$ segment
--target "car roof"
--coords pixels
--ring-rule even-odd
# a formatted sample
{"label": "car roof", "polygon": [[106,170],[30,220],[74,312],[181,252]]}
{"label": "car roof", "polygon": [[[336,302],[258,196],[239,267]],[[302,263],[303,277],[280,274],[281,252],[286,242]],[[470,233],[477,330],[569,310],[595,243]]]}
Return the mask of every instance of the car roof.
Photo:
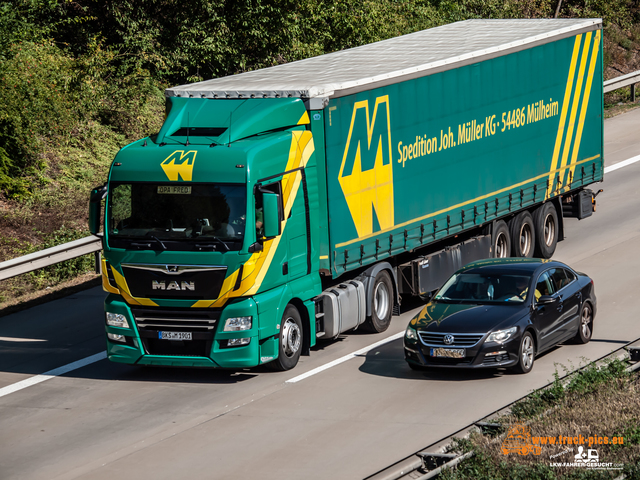
{"label": "car roof", "polygon": [[472,273],[499,274],[521,274],[533,275],[536,271],[554,267],[568,268],[568,266],[560,262],[547,259],[529,258],[498,258],[494,259],[486,259],[473,262],[460,269],[459,272]]}

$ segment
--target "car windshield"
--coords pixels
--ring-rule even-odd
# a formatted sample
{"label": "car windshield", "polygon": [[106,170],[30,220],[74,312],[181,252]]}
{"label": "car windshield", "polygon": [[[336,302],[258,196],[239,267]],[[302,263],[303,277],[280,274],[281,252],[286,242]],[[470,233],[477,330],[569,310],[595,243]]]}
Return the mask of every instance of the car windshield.
{"label": "car windshield", "polygon": [[108,218],[109,242],[150,242],[169,250],[186,248],[175,244],[196,244],[201,250],[203,245],[211,245],[214,250],[227,251],[240,249],[245,231],[246,197],[246,186],[241,184],[195,184],[120,183],[112,185],[109,193]]}
{"label": "car windshield", "polygon": [[526,299],[531,278],[527,275],[507,274],[498,275],[494,274],[490,275],[479,273],[458,273],[449,279],[435,296],[436,301],[463,303],[523,303]]}

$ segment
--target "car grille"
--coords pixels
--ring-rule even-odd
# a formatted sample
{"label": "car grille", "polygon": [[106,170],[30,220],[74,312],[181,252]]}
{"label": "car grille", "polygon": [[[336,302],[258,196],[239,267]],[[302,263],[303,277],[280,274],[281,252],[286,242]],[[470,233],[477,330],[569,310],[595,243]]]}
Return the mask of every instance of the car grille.
{"label": "car grille", "polygon": [[[213,341],[215,327],[222,311],[210,309],[131,308],[138,331],[146,354],[157,355],[197,357],[209,357]],[[161,340],[157,337],[159,331],[184,332],[191,332],[193,340],[189,341]]]}
{"label": "car grille", "polygon": [[[467,348],[474,346],[483,338],[484,334],[465,334],[457,333],[453,334],[443,333],[439,333],[419,332],[419,337],[424,345],[432,347],[447,347],[458,348],[462,347]],[[454,338],[454,342],[450,344],[445,344],[444,339],[445,335],[452,335]]]}

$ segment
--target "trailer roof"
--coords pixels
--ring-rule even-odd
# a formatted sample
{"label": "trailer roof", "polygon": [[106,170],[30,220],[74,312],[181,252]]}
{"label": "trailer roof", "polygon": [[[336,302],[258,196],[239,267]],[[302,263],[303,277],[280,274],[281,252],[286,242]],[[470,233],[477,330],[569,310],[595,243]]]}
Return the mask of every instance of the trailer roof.
{"label": "trailer roof", "polygon": [[510,53],[596,29],[602,26],[602,19],[528,19],[484,20],[480,19],[457,22],[362,46],[263,69],[170,88],[165,91],[165,96],[187,96],[211,98],[251,98],[296,97],[308,99],[319,97],[329,98],[342,96],[377,87],[431,74]]}

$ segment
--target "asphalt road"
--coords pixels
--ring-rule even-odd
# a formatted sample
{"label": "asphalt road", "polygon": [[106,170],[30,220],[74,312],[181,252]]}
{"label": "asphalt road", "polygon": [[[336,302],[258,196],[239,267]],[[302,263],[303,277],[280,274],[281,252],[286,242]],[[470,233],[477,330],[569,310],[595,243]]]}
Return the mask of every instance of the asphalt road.
{"label": "asphalt road", "polygon": [[[0,479],[161,479],[192,478],[222,479],[248,477],[267,479],[361,479],[428,445],[550,381],[556,368],[562,372],[605,354],[640,336],[639,322],[640,220],[640,161],[607,174],[595,216],[587,220],[566,219],[566,241],[559,244],[555,257],[594,277],[599,308],[592,342],[585,346],[564,345],[538,358],[530,375],[517,375],[494,371],[456,371],[412,372],[403,361],[401,337],[297,382],[286,381],[402,331],[417,307],[394,318],[389,331],[379,335],[351,334],[329,344],[321,344],[291,372],[274,373],[263,368],[236,372],[172,369],[152,369],[113,364],[103,360],[8,394],[2,389],[54,369],[104,351],[103,291],[92,289],[0,319]],[[605,159],[608,166],[640,154],[640,108],[605,122]]]}

